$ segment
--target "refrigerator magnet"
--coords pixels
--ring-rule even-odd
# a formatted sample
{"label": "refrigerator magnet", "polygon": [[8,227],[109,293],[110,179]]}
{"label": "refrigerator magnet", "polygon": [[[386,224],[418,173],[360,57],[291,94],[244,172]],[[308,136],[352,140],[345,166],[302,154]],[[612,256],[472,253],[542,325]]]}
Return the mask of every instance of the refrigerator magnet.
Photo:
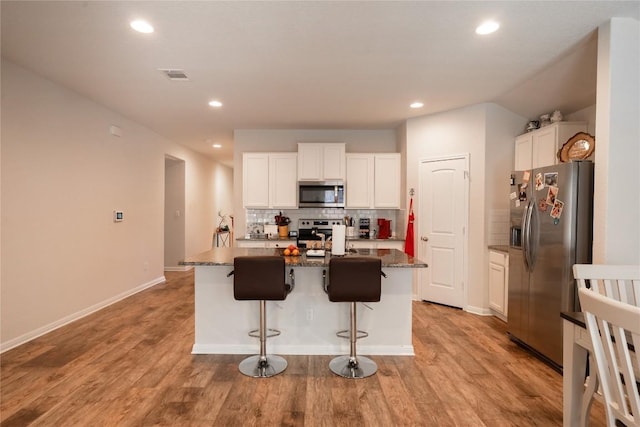
{"label": "refrigerator magnet", "polygon": [[535,189],[538,191],[542,190],[544,187],[544,183],[542,173],[537,173],[535,177]]}
{"label": "refrigerator magnet", "polygon": [[517,199],[518,195],[516,192],[511,192],[509,196],[511,200]]}
{"label": "refrigerator magnet", "polygon": [[550,187],[550,186],[557,187],[558,174],[557,172],[554,172],[550,173],[545,173],[544,176],[544,182],[545,186]]}
{"label": "refrigerator magnet", "polygon": [[518,208],[521,206],[521,203],[519,199],[516,199],[515,202],[515,207]]}
{"label": "refrigerator magnet", "polygon": [[522,180],[524,183],[528,183],[530,179],[530,171],[524,171],[522,176]]}
{"label": "refrigerator magnet", "polygon": [[526,184],[521,184],[519,188],[519,193],[518,197],[519,201],[526,201],[527,199],[526,188]]}
{"label": "refrigerator magnet", "polygon": [[538,203],[538,207],[541,212],[546,212],[548,206],[546,202],[546,199],[540,199]]}
{"label": "refrigerator magnet", "polygon": [[561,201],[557,199],[555,199],[555,201],[553,205],[553,209],[551,211],[550,216],[555,219],[558,220],[560,219],[564,205],[565,204]]}
{"label": "refrigerator magnet", "polygon": [[553,206],[555,202],[558,192],[558,187],[549,187],[548,190],[546,201],[547,204]]}

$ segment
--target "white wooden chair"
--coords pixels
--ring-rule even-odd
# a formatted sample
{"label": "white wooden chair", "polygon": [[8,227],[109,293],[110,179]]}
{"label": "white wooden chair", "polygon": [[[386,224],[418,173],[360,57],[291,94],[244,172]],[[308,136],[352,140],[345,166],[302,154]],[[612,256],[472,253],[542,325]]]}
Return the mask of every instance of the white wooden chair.
{"label": "white wooden chair", "polygon": [[581,287],[578,292],[592,344],[601,391],[603,396],[608,427],[618,426],[617,419],[629,427],[633,426],[640,427],[640,376],[637,369],[640,364],[640,307],[623,302]]}
{"label": "white wooden chair", "polygon": [[[588,289],[616,300],[640,307],[640,265],[614,265],[592,264],[575,264],[573,270],[578,289]],[[586,387],[582,403],[581,418],[581,425],[588,426],[588,416],[593,399],[602,397],[601,393],[596,393],[599,386],[596,370],[592,368],[590,376],[586,380]],[[596,364],[593,355],[589,353],[589,366],[595,368]]]}

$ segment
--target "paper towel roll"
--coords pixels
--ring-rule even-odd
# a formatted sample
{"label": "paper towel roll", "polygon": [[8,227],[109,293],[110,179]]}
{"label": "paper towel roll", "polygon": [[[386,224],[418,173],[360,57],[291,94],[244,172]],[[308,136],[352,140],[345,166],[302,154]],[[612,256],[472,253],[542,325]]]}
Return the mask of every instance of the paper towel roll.
{"label": "paper towel roll", "polygon": [[346,225],[332,225],[332,241],[331,254],[340,256],[341,255],[345,255]]}

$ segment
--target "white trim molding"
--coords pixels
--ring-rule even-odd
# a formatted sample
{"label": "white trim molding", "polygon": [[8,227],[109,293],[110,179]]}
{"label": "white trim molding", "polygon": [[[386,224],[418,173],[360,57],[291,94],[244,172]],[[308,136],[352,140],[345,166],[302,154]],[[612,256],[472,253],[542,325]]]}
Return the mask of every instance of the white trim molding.
{"label": "white trim molding", "polygon": [[3,343],[0,343],[0,354],[11,349],[23,344],[73,322],[87,316],[148,288],[166,282],[164,275],[117,295],[72,314],[64,317],[56,321]]}

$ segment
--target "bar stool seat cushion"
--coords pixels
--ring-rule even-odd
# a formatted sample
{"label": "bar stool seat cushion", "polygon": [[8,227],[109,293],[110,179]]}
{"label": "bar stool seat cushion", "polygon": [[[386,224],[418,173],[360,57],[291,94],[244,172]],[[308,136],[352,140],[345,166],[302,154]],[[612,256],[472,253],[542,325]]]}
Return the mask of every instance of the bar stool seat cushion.
{"label": "bar stool seat cushion", "polygon": [[234,298],[237,300],[285,300],[287,295],[291,290],[291,286],[285,283],[285,262],[283,257],[277,256],[242,256],[234,258]]}
{"label": "bar stool seat cushion", "polygon": [[330,302],[376,302],[380,301],[381,295],[381,260],[377,258],[359,257],[345,257],[343,258],[331,258],[329,264],[329,284],[327,290]]}

